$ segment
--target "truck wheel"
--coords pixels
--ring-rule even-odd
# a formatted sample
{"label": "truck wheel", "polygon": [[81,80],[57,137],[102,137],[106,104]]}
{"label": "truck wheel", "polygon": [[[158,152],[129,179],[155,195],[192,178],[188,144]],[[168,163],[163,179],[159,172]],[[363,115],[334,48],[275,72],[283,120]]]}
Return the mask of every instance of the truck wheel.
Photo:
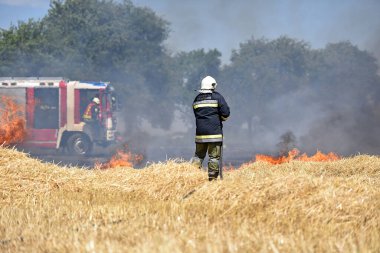
{"label": "truck wheel", "polygon": [[78,155],[83,156],[88,155],[91,153],[92,149],[92,143],[91,141],[86,135],[77,133],[70,136],[67,141],[67,148],[69,153],[73,155]]}

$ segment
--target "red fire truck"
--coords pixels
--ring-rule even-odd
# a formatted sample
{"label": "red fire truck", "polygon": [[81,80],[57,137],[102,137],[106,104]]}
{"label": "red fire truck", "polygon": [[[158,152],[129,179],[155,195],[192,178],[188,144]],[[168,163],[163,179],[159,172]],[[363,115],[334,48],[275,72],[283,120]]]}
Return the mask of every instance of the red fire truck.
{"label": "red fire truck", "polygon": [[[116,124],[115,112],[117,108],[116,99],[112,85],[107,82],[68,81],[62,78],[0,78],[0,91],[14,89],[23,89],[25,94],[23,100],[25,104],[25,112],[27,136],[22,146],[34,148],[49,148],[63,150],[67,150],[70,154],[79,155],[87,155],[91,153],[94,144],[106,146],[115,140]],[[94,97],[98,97],[100,101],[99,108],[100,110],[97,125],[96,132],[91,125],[84,122],[82,116],[87,106]]]}

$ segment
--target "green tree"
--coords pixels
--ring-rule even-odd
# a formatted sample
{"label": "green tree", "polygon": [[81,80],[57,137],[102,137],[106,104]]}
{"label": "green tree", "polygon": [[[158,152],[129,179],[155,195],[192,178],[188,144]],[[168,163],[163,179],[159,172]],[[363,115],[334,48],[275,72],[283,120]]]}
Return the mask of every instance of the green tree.
{"label": "green tree", "polygon": [[353,45],[349,42],[341,42],[337,43],[329,44],[323,49],[314,51],[313,67],[310,70],[310,82],[317,94],[324,94],[319,98],[328,105],[335,104],[340,104],[345,106],[350,103],[352,106],[355,101],[364,104],[369,100],[373,99],[374,93],[378,86],[377,82],[378,78],[377,71],[378,67],[375,59],[372,55],[365,51],[360,50],[358,47]]}
{"label": "green tree", "polygon": [[205,52],[204,49],[201,49],[188,52],[181,52],[174,56],[175,70],[178,80],[182,85],[178,86],[179,90],[178,95],[179,93],[178,102],[181,103],[196,90],[200,88],[200,83],[201,79],[207,75],[210,75],[216,78],[219,76],[221,61],[220,62],[221,53],[216,49]]}
{"label": "green tree", "polygon": [[[102,78],[113,78],[115,73],[141,72],[150,70],[153,64],[158,64],[153,60],[165,54],[162,43],[167,37],[167,22],[156,16],[154,12],[149,9],[136,7],[129,1],[124,1],[120,3],[109,1],[87,0],[68,0],[64,1],[52,1],[48,15],[42,20],[48,31],[46,36],[50,44],[51,53],[56,57],[64,60],[62,68],[68,70],[74,78],[79,78],[91,76]],[[84,70],[78,73],[74,69]]]}
{"label": "green tree", "polygon": [[[47,37],[50,43],[50,49],[55,58],[62,59],[60,69],[64,69],[69,77],[76,79],[88,79],[109,80],[115,83],[119,91],[128,115],[125,120],[128,131],[138,128],[139,124],[143,118],[150,120],[152,124],[162,128],[170,125],[173,110],[168,101],[170,92],[169,72],[167,68],[168,57],[163,46],[163,42],[168,36],[168,23],[149,9],[136,7],[129,1],[118,2],[110,1],[84,0],[67,0],[65,1],[53,1],[48,14],[43,20],[48,32]],[[163,108],[165,113],[159,117],[156,111],[151,109],[152,105]]]}
{"label": "green tree", "polygon": [[0,76],[38,76],[44,74],[44,69],[50,67],[51,57],[44,52],[45,50],[46,41],[44,35],[44,28],[41,22],[30,19],[28,22],[19,22],[18,26],[12,26],[7,30],[0,30]]}
{"label": "green tree", "polygon": [[198,94],[194,91],[200,89],[200,83],[202,78],[208,75],[212,76],[218,80],[220,71],[221,59],[220,61],[221,53],[216,49],[210,50],[206,52],[204,49],[201,49],[188,52],[181,52],[173,57],[173,79],[177,83],[173,92],[175,95],[175,103],[184,115],[184,119],[190,126],[193,121],[192,109],[191,105],[196,94]]}

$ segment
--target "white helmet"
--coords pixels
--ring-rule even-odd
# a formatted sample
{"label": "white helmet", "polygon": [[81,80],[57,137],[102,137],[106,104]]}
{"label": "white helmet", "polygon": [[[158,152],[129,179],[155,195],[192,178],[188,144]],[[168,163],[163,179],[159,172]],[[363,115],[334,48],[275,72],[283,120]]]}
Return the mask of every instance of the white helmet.
{"label": "white helmet", "polygon": [[201,84],[201,90],[211,90],[215,89],[217,85],[216,81],[213,77],[209,76],[206,76],[206,77],[202,79]]}
{"label": "white helmet", "polygon": [[91,100],[95,103],[98,104],[100,104],[100,102],[99,98],[95,97]]}

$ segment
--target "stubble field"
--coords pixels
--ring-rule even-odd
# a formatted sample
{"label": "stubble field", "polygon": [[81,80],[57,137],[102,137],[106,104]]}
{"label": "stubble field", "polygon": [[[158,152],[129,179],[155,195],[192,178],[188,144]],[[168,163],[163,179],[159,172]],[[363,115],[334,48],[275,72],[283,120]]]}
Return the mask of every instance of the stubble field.
{"label": "stubble field", "polygon": [[362,155],[331,162],[305,162],[295,161],[275,166],[262,162],[251,163],[237,170],[225,172],[223,181],[208,182],[206,173],[185,162],[175,161],[154,164],[144,169],[120,168],[104,170],[87,170],[79,168],[69,168],[43,163],[15,150],[0,147],[0,252],[293,252],[380,252],[380,157]]}

